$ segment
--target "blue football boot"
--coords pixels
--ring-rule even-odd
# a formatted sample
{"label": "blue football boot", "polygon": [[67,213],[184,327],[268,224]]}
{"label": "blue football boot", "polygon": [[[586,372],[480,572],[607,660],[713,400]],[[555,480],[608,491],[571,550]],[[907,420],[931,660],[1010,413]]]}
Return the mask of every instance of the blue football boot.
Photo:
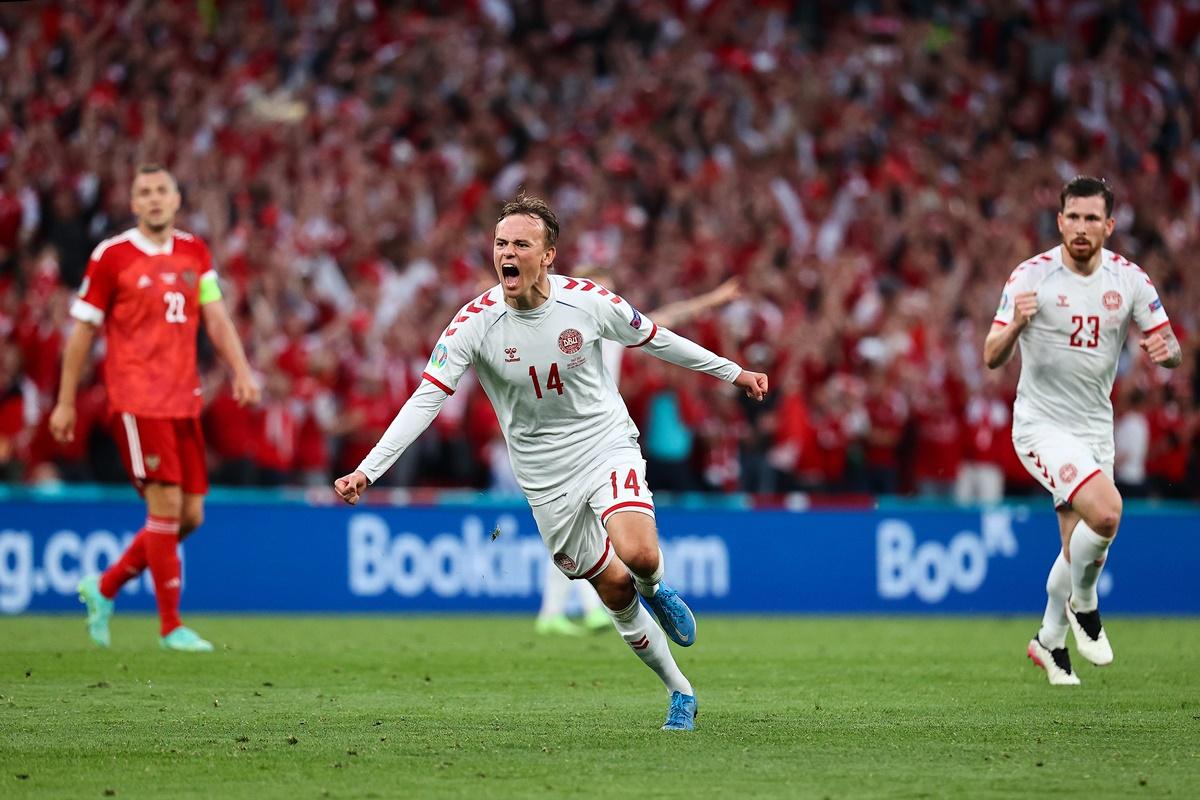
{"label": "blue football boot", "polygon": [[693,614],[677,592],[671,588],[664,582],[660,582],[657,591],[653,597],[642,596],[643,600],[656,617],[662,629],[671,640],[681,646],[688,647],[696,642],[696,622]]}
{"label": "blue football boot", "polygon": [[87,628],[93,643],[100,647],[110,647],[110,640],[109,621],[113,613],[114,602],[101,594],[98,583],[98,576],[92,575],[81,580],[76,588],[80,599],[87,607]]}
{"label": "blue football boot", "polygon": [[694,722],[698,709],[697,699],[691,695],[687,695],[675,690],[671,695],[669,708],[667,714],[666,720],[661,730],[694,730]]}

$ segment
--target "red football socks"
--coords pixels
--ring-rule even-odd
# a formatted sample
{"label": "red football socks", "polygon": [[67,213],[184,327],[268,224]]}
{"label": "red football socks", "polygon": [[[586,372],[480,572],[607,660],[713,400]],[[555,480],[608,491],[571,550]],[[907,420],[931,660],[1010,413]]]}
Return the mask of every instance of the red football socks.
{"label": "red football socks", "polygon": [[138,575],[147,567],[145,548],[146,531],[144,527],[138,533],[118,561],[114,562],[102,575],[99,582],[100,593],[109,599],[114,599],[124,584]]}
{"label": "red football socks", "polygon": [[179,614],[179,607],[181,591],[181,564],[178,554],[179,519],[149,516],[140,538],[144,537],[144,548],[146,560],[154,580],[156,601],[159,609],[161,635],[165,636],[182,624]]}

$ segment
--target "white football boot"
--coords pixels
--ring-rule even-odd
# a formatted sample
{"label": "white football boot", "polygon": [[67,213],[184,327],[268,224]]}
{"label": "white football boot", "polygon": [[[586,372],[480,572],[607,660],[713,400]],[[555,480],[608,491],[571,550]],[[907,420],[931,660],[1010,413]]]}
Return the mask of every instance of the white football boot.
{"label": "white football boot", "polygon": [[1065,646],[1051,650],[1044,646],[1036,636],[1029,643],[1027,650],[1027,655],[1036,665],[1044,670],[1051,685],[1080,685],[1080,679],[1072,670],[1068,651]]}
{"label": "white football boot", "polygon": [[1078,652],[1095,666],[1105,666],[1112,663],[1114,655],[1106,633],[1103,627],[1098,609],[1088,612],[1074,611],[1069,598],[1066,607],[1066,614],[1075,638]]}

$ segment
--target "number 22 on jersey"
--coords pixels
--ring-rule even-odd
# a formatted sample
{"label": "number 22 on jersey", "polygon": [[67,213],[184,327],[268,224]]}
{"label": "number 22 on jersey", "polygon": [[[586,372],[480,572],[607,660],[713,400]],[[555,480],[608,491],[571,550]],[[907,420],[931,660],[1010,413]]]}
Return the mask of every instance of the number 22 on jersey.
{"label": "number 22 on jersey", "polygon": [[163,296],[163,300],[166,305],[165,319],[169,323],[187,323],[187,318],[185,312],[186,297],[182,292],[174,291],[166,291]]}

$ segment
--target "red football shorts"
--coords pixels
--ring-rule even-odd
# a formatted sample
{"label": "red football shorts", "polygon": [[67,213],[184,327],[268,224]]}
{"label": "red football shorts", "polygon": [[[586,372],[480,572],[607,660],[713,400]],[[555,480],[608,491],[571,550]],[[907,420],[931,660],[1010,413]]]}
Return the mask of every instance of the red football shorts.
{"label": "red football shorts", "polygon": [[124,464],[133,484],[141,494],[146,483],[153,481],[178,485],[186,494],[206,494],[208,487],[204,440],[199,418],[157,419],[142,417],[124,411],[112,415],[112,431]]}

